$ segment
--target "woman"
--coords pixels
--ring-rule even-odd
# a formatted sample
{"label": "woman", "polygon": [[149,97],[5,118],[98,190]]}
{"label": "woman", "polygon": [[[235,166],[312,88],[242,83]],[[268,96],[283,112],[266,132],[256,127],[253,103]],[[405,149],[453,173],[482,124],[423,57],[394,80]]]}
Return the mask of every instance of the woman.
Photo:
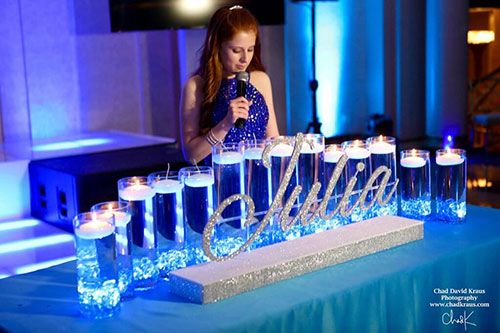
{"label": "woman", "polygon": [[[211,154],[211,147],[220,142],[238,142],[245,139],[261,139],[279,136],[273,105],[271,82],[261,62],[258,24],[254,16],[247,10],[239,6],[221,8],[215,12],[209,23],[199,66],[194,76],[188,79],[183,90],[181,102],[182,146],[185,159],[194,164],[199,162]],[[250,81],[247,87],[246,97],[236,97],[236,73],[246,71],[250,73]],[[245,126],[241,129],[233,126],[238,118],[246,119]]]}

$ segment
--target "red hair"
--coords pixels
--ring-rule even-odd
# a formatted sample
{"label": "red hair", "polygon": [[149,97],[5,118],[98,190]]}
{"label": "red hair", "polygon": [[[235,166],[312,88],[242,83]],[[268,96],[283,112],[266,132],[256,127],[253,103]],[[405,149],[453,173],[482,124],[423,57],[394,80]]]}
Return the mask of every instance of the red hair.
{"label": "red hair", "polygon": [[221,84],[223,70],[220,56],[221,44],[233,38],[239,32],[251,32],[255,34],[256,38],[253,57],[248,67],[247,71],[265,71],[260,55],[260,43],[258,27],[258,23],[255,17],[247,9],[237,6],[232,7],[223,7],[217,10],[213,15],[210,20],[200,59],[199,66],[195,74],[200,75],[204,81],[203,90],[203,98],[201,106],[200,125],[200,129],[201,133],[206,133],[211,125],[211,118],[210,116],[217,93]]}

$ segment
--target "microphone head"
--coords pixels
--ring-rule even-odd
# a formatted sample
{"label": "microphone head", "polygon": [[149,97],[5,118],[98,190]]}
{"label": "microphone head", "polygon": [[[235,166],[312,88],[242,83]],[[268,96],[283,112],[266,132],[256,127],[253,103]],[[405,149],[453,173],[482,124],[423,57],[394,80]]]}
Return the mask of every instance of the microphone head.
{"label": "microphone head", "polygon": [[236,79],[239,81],[243,81],[248,82],[249,78],[249,73],[245,71],[241,71],[243,72],[238,72],[236,76]]}

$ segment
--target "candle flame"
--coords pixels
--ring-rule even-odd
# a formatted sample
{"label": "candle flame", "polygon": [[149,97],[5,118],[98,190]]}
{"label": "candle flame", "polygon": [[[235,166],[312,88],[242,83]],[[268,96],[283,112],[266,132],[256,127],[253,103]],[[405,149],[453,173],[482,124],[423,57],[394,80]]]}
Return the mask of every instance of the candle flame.
{"label": "candle flame", "polygon": [[417,157],[417,150],[416,149],[412,149],[411,152],[411,156],[415,157],[416,155]]}
{"label": "candle flame", "polygon": [[381,141],[379,142],[384,141],[384,139],[383,135],[381,135],[378,137],[378,141]]}

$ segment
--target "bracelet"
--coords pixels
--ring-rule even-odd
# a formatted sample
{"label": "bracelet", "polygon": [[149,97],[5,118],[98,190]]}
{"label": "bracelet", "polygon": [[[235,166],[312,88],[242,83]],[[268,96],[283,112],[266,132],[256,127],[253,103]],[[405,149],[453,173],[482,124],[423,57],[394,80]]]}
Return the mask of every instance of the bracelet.
{"label": "bracelet", "polygon": [[213,132],[213,128],[212,130],[211,128],[205,137],[208,142],[211,146],[213,146],[223,141],[223,140],[218,139]]}

